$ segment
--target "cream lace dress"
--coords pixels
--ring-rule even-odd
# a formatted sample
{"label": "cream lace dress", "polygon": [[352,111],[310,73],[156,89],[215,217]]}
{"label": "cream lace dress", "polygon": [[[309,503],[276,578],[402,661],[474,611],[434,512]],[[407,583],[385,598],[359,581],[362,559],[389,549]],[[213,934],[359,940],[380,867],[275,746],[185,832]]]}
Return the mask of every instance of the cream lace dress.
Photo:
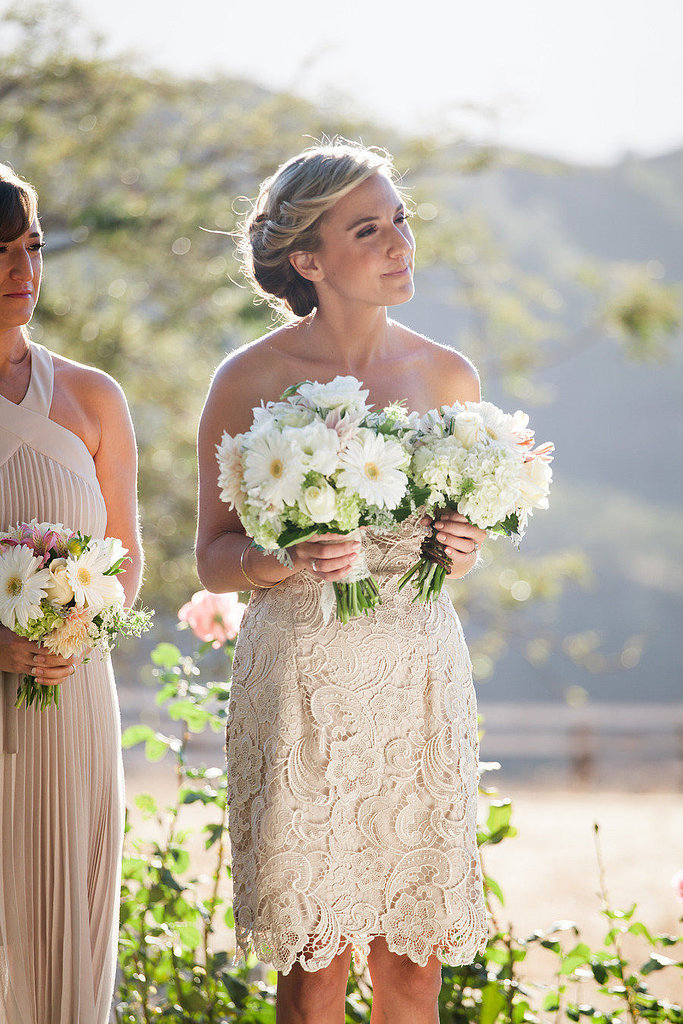
{"label": "cream lace dress", "polygon": [[[119,710],[111,662],[95,655],[61,686],[59,709],[13,708],[20,675],[0,674],[0,1024],[104,1024],[109,1018],[116,963],[120,861],[123,832],[123,791]],[[0,395],[0,528],[36,517],[40,521],[60,522],[95,536],[105,536],[107,515],[91,455],[80,438],[48,417],[52,399],[53,367],[50,351],[32,344],[31,380],[24,400],[17,406]]]}
{"label": "cream lace dress", "polygon": [[324,968],[348,943],[365,955],[374,936],[385,936],[389,949],[424,966],[432,952],[450,966],[471,963],[486,942],[487,925],[476,837],[478,774],[477,717],[469,657],[458,618],[446,593],[431,607],[412,603],[413,589],[397,592],[396,580],[416,560],[424,531],[413,516],[394,534],[363,533],[368,566],[380,585],[383,603],[376,611],[344,626],[333,619],[325,624],[320,605],[321,584],[304,572],[273,588],[253,591],[235,651],[227,733],[228,780],[236,936],[241,955],[251,950],[286,975],[297,960],[308,972]]}

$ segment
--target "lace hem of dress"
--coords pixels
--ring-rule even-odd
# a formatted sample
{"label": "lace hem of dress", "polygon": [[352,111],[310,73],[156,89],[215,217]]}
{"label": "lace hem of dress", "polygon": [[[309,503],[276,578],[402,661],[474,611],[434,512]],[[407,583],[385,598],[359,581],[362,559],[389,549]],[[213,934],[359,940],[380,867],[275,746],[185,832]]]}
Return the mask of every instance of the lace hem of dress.
{"label": "lace hem of dress", "polygon": [[303,947],[297,946],[287,950],[279,949],[270,941],[265,933],[252,932],[246,933],[235,932],[237,945],[233,961],[235,967],[244,966],[252,954],[260,961],[270,965],[281,974],[287,975],[297,962],[306,972],[313,973],[328,967],[335,957],[351,946],[355,965],[358,969],[364,967],[370,952],[370,944],[375,938],[384,937],[389,951],[398,955],[406,955],[413,962],[422,967],[426,966],[430,956],[436,955],[441,964],[453,967],[468,966],[486,949],[488,935],[474,934],[464,939],[451,929],[443,929],[431,921],[423,935],[377,934],[341,934],[336,943],[321,935],[308,940]]}

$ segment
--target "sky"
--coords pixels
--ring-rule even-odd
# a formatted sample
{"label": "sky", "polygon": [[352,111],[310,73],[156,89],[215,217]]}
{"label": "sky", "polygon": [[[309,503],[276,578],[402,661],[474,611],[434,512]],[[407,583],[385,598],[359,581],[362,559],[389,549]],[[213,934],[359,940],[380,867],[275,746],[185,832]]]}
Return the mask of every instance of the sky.
{"label": "sky", "polygon": [[287,88],[324,105],[334,102],[412,132],[425,128],[453,134],[463,129],[480,139],[587,163],[609,163],[628,153],[652,155],[683,146],[683,0],[393,0],[241,0],[96,0],[72,0],[86,22],[103,34],[106,52],[134,51],[143,64],[192,75],[219,73],[249,78],[269,86]]}

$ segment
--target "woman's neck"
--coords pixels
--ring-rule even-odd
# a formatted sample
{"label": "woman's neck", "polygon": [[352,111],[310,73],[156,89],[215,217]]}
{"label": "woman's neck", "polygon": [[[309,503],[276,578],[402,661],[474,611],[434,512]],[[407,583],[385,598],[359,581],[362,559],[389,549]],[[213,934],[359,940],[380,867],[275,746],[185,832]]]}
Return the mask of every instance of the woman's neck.
{"label": "woman's neck", "polygon": [[30,350],[29,342],[27,337],[20,328],[3,331],[0,331],[0,378],[12,377],[19,371],[22,364],[27,363]]}
{"label": "woman's neck", "polygon": [[385,307],[364,307],[352,309],[347,306],[341,309],[332,310],[320,308],[301,326],[301,336],[309,351],[315,351],[316,357],[321,362],[335,365],[342,372],[360,377],[370,363],[380,361],[386,354],[389,347],[392,325],[388,319]]}

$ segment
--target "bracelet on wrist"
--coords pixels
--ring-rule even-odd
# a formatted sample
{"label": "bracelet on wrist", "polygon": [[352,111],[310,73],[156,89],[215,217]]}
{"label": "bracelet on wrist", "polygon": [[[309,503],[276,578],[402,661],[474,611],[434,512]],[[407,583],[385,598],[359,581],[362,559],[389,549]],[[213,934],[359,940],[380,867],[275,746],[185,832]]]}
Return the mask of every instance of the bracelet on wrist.
{"label": "bracelet on wrist", "polygon": [[255,581],[249,576],[245,568],[244,561],[247,552],[252,545],[251,538],[243,549],[240,559],[240,567],[242,574],[252,588],[259,589],[269,589],[277,584],[276,583],[262,584]]}

